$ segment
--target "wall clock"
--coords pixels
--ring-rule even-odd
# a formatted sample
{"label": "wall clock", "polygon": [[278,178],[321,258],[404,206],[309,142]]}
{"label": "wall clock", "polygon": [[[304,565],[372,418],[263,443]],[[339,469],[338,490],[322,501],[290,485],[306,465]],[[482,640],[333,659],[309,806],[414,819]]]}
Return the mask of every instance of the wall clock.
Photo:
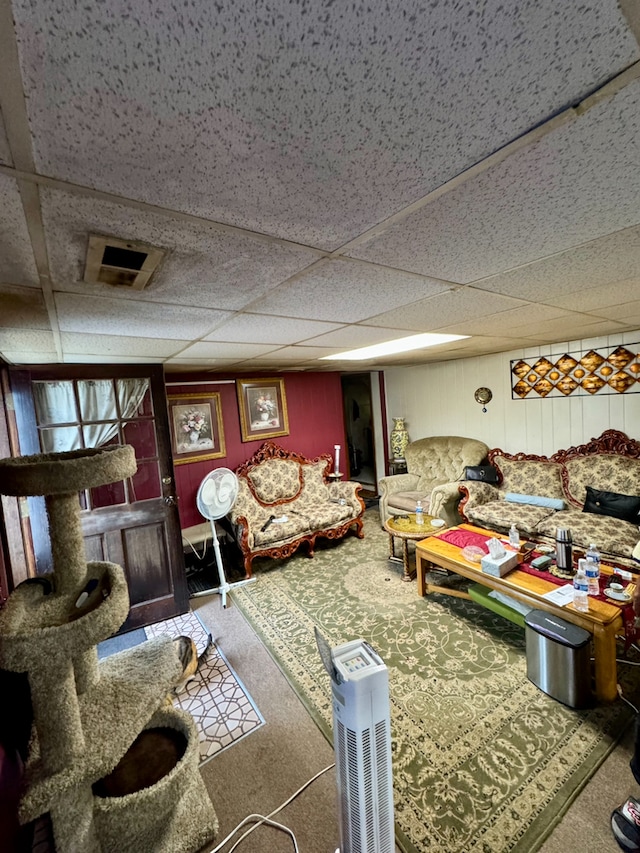
{"label": "wall clock", "polygon": [[474,396],[476,401],[483,406],[482,412],[487,412],[486,405],[491,401],[492,397],[492,392],[489,388],[485,387],[480,387],[475,391]]}

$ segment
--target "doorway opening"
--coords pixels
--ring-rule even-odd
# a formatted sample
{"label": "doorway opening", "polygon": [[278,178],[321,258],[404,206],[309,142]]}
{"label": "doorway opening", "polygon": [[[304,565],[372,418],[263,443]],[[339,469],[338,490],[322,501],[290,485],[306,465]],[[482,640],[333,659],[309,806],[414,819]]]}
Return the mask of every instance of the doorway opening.
{"label": "doorway opening", "polygon": [[372,402],[371,373],[343,374],[341,378],[345,428],[347,439],[347,474],[349,479],[361,483],[363,491],[374,497],[377,493],[377,487]]}

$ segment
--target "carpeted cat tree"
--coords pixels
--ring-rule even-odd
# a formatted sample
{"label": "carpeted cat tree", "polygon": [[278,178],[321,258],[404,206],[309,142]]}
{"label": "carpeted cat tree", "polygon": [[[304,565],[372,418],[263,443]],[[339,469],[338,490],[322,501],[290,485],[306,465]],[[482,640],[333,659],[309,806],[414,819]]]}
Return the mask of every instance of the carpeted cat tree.
{"label": "carpeted cat tree", "polygon": [[[181,672],[181,665],[170,638],[149,641],[98,662],[96,644],[115,633],[127,618],[130,602],[123,568],[109,562],[86,562],[80,519],[79,491],[123,480],[136,472],[134,450],[127,445],[0,460],[0,493],[15,496],[45,495],[54,568],[43,584],[27,582],[14,590],[0,616],[0,668],[28,674],[34,719],[19,817],[24,824],[50,811],[57,851],[95,853],[154,851],[158,853],[193,853],[215,837],[218,822],[198,769],[198,735],[191,717],[168,706],[165,700]],[[97,796],[98,784],[117,768],[143,730],[174,730],[184,745],[171,770],[153,784],[122,796]]]}

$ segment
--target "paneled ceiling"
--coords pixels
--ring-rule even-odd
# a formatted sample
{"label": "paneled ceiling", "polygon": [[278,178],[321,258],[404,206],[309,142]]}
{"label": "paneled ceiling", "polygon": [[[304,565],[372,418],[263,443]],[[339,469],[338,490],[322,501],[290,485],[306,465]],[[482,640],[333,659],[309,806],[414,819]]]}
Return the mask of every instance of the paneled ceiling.
{"label": "paneled ceiling", "polygon": [[[0,354],[8,363],[163,362],[170,371],[350,370],[460,358],[640,329],[640,3],[636,0],[402,0],[395,3],[263,0],[134,0],[0,0]],[[167,257],[144,291],[83,281],[89,233],[148,243],[166,249]],[[465,340],[367,362],[317,360],[345,350],[428,331],[469,335]]]}

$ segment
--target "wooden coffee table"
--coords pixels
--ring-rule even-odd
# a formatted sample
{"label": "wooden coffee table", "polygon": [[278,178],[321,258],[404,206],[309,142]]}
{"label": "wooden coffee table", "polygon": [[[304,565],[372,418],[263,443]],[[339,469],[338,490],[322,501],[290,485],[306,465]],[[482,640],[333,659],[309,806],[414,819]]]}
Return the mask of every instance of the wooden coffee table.
{"label": "wooden coffee table", "polygon": [[402,543],[403,581],[408,582],[412,581],[416,575],[416,568],[410,568],[408,546],[409,541],[418,541],[435,532],[441,531],[444,527],[431,524],[434,520],[443,521],[424,513],[424,523],[420,525],[415,523],[415,513],[407,513],[407,518],[393,517],[383,522],[383,526],[389,535],[389,543],[390,559],[397,560],[395,553],[395,538],[400,539]]}
{"label": "wooden coffee table", "polygon": [[[552,613],[565,620],[586,629],[593,637],[595,668],[595,691],[597,699],[605,703],[617,699],[616,635],[623,631],[622,611],[620,607],[589,597],[589,612],[583,613],[575,610],[572,603],[561,608],[541,597],[558,585],[515,568],[502,578],[483,573],[479,563],[473,563],[464,559],[461,548],[432,535],[416,544],[416,559],[418,595],[422,596],[434,592],[469,598],[468,593],[439,584],[427,583],[426,572],[430,566],[435,566],[469,579],[486,587],[497,590],[537,609]],[[467,530],[495,537],[495,532],[464,524],[452,529]],[[601,570],[606,574],[610,569],[604,565]]]}

